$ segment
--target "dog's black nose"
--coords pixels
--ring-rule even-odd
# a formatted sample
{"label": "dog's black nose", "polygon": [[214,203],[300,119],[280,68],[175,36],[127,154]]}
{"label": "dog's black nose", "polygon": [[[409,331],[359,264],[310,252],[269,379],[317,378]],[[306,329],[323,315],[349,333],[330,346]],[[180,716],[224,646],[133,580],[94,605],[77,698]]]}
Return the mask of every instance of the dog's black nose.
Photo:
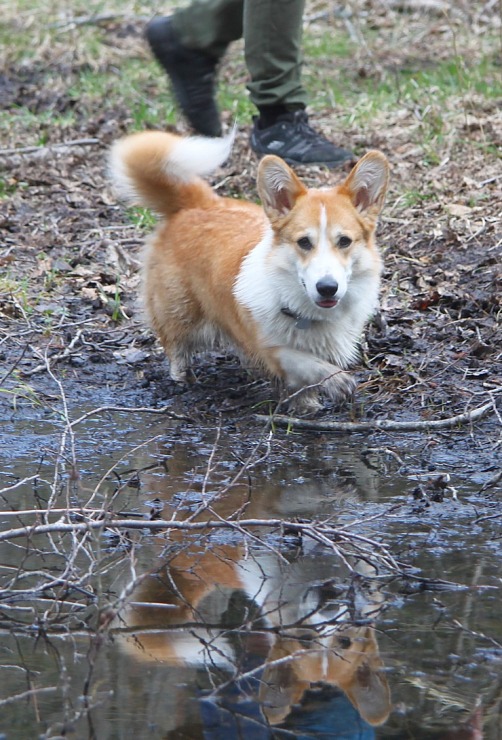
{"label": "dog's black nose", "polygon": [[316,284],[316,288],[320,296],[324,298],[333,298],[336,294],[338,290],[338,284],[332,277],[326,276],[328,277],[321,278]]}

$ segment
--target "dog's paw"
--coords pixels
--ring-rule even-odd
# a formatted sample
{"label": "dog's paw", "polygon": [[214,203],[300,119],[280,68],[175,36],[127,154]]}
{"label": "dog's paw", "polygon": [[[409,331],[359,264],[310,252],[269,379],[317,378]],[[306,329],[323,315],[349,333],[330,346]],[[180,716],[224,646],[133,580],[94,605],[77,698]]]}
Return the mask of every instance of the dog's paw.
{"label": "dog's paw", "polygon": [[182,384],[187,384],[187,373],[186,369],[181,371],[171,365],[169,374],[171,379],[177,383]]}
{"label": "dog's paw", "polygon": [[169,373],[172,380],[180,384],[191,384],[195,381],[195,377],[189,366],[189,360],[183,354],[171,356],[169,359]]}
{"label": "dog's paw", "polygon": [[173,381],[182,386],[191,386],[195,384],[196,380],[196,376],[191,369],[187,369],[182,373],[177,373],[173,374],[170,370],[170,376]]}
{"label": "dog's paw", "polygon": [[320,399],[318,390],[314,389],[306,389],[301,391],[297,391],[287,402],[288,412],[300,416],[316,413],[318,411],[323,408],[323,404]]}
{"label": "dog's paw", "polygon": [[352,395],[357,387],[357,383],[351,375],[343,370],[339,369],[327,378],[321,385],[322,388],[332,401],[339,401]]}

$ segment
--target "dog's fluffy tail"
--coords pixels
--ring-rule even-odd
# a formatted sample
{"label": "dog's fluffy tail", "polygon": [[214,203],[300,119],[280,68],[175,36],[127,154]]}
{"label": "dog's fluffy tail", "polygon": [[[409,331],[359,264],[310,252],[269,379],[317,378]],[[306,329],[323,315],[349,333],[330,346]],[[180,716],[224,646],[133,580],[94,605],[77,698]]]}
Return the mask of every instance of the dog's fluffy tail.
{"label": "dog's fluffy tail", "polygon": [[210,173],[225,161],[229,156],[234,137],[233,132],[225,138],[181,137],[170,133],[150,131],[134,134],[118,141],[112,146],[109,162],[110,175],[118,195],[133,203],[146,206],[165,216],[169,216],[180,210],[188,208],[207,208],[214,204],[218,197],[201,177]]}

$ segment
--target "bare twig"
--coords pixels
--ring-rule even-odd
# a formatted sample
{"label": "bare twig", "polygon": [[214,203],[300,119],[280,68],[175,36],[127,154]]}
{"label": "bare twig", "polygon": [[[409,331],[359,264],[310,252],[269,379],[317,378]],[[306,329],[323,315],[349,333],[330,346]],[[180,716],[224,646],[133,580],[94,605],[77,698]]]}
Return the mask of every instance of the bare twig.
{"label": "bare twig", "polygon": [[479,490],[479,494],[487,490],[492,487],[496,486],[500,481],[502,477],[502,470],[498,470],[494,475],[487,480]]}
{"label": "bare twig", "polygon": [[476,421],[494,412],[493,402],[491,402],[468,412],[437,420],[421,420],[399,421],[388,419],[381,419],[357,422],[332,422],[303,419],[278,414],[270,416],[260,415],[254,415],[257,419],[281,426],[294,427],[315,431],[332,432],[359,432],[380,430],[396,432],[413,431],[430,431],[444,429],[450,429]]}
{"label": "bare twig", "polygon": [[[71,355],[72,351],[80,340],[83,331],[82,329],[78,329],[75,335],[65,349],[61,352],[54,355],[50,358],[51,363],[57,362]],[[48,370],[48,360],[44,355],[44,362],[29,370],[23,370],[22,372],[23,376],[29,377],[43,370]],[[36,349],[32,348],[36,355]]]}
{"label": "bare twig", "polygon": [[7,156],[29,154],[35,154],[38,156],[43,156],[53,150],[65,150],[72,147],[79,146],[92,146],[100,143],[99,139],[93,138],[88,138],[84,139],[79,139],[62,142],[40,147],[41,146],[32,146],[16,148],[0,149],[0,157]]}
{"label": "bare twig", "polygon": [[[29,476],[19,480],[14,483],[13,484],[2,489],[0,489],[0,496],[6,493],[10,493],[13,490],[25,484],[38,479],[38,474],[34,474],[36,475]],[[20,512],[2,512],[2,516],[12,514],[19,515]]]}
{"label": "bare twig", "polygon": [[[14,529],[0,534],[0,541],[14,539],[25,536],[29,538],[39,534],[70,533],[74,537],[79,533],[89,534],[93,530],[140,530],[152,532],[162,530],[166,531],[177,530],[185,533],[197,531],[206,534],[214,530],[230,529],[242,535],[246,541],[255,539],[268,547],[267,542],[253,534],[252,528],[294,533],[328,547],[348,566],[347,557],[355,557],[377,563],[395,574],[403,572],[403,566],[393,558],[385,545],[377,541],[346,530],[336,529],[325,522],[315,521],[304,522],[288,521],[280,519],[249,519],[236,522],[226,520],[211,512],[218,518],[203,522],[174,520],[157,520],[117,519],[106,517],[99,520],[91,519],[84,523],[68,524],[60,520],[51,525],[36,525]],[[281,560],[283,556],[277,549],[270,548]],[[137,586],[137,577],[132,580]],[[144,573],[140,578],[146,577]]]}
{"label": "bare twig", "polygon": [[119,12],[100,14],[92,14],[88,16],[80,16],[56,23],[51,24],[51,28],[64,32],[72,30],[77,27],[85,25],[96,25],[122,19],[144,23],[151,19],[149,16],[134,16],[129,12]]}
{"label": "bare twig", "polygon": [[3,384],[18,367],[26,352],[30,345],[26,342],[20,355],[12,365],[11,367],[4,375],[0,380],[0,386],[4,385]]}
{"label": "bare twig", "polygon": [[473,523],[478,524],[479,522],[493,520],[502,518],[502,513],[496,513],[498,514],[493,514],[481,516],[475,519]]}
{"label": "bare twig", "polygon": [[51,687],[44,687],[33,689],[28,690],[21,693],[10,696],[4,699],[0,700],[0,706],[4,706],[11,703],[18,701],[24,700],[35,695],[46,693],[51,693],[59,691],[58,687],[55,686]]}
{"label": "bare twig", "polygon": [[132,407],[110,406],[103,406],[94,409],[84,414],[71,422],[71,426],[73,427],[94,416],[108,412],[147,413],[160,415],[164,415],[170,418],[177,420],[189,422],[193,422],[192,418],[178,414],[170,410],[169,407],[165,406],[157,408],[149,407]]}
{"label": "bare twig", "polygon": [[0,533],[0,541],[10,540],[22,537],[29,537],[56,532],[62,533],[87,532],[91,530],[110,529],[130,529],[154,531],[175,529],[185,531],[199,531],[219,529],[232,529],[240,531],[253,528],[279,530],[302,533],[308,536],[321,534],[347,541],[355,539],[382,550],[382,545],[374,540],[349,532],[345,529],[337,529],[323,522],[299,522],[280,519],[242,519],[237,522],[222,519],[205,521],[185,521],[173,519],[168,520],[154,519],[156,520],[120,519],[105,515],[101,520],[90,519],[85,522],[71,524],[60,521],[50,524],[37,524],[8,530]]}

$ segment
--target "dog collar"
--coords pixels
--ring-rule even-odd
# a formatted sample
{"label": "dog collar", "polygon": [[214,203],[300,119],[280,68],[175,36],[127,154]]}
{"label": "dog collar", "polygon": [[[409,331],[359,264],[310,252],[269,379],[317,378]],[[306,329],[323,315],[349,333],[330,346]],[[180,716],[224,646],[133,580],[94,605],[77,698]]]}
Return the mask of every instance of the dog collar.
{"label": "dog collar", "polygon": [[310,329],[312,325],[312,319],[300,316],[292,311],[286,307],[281,308],[281,313],[295,320],[295,328],[302,330]]}

